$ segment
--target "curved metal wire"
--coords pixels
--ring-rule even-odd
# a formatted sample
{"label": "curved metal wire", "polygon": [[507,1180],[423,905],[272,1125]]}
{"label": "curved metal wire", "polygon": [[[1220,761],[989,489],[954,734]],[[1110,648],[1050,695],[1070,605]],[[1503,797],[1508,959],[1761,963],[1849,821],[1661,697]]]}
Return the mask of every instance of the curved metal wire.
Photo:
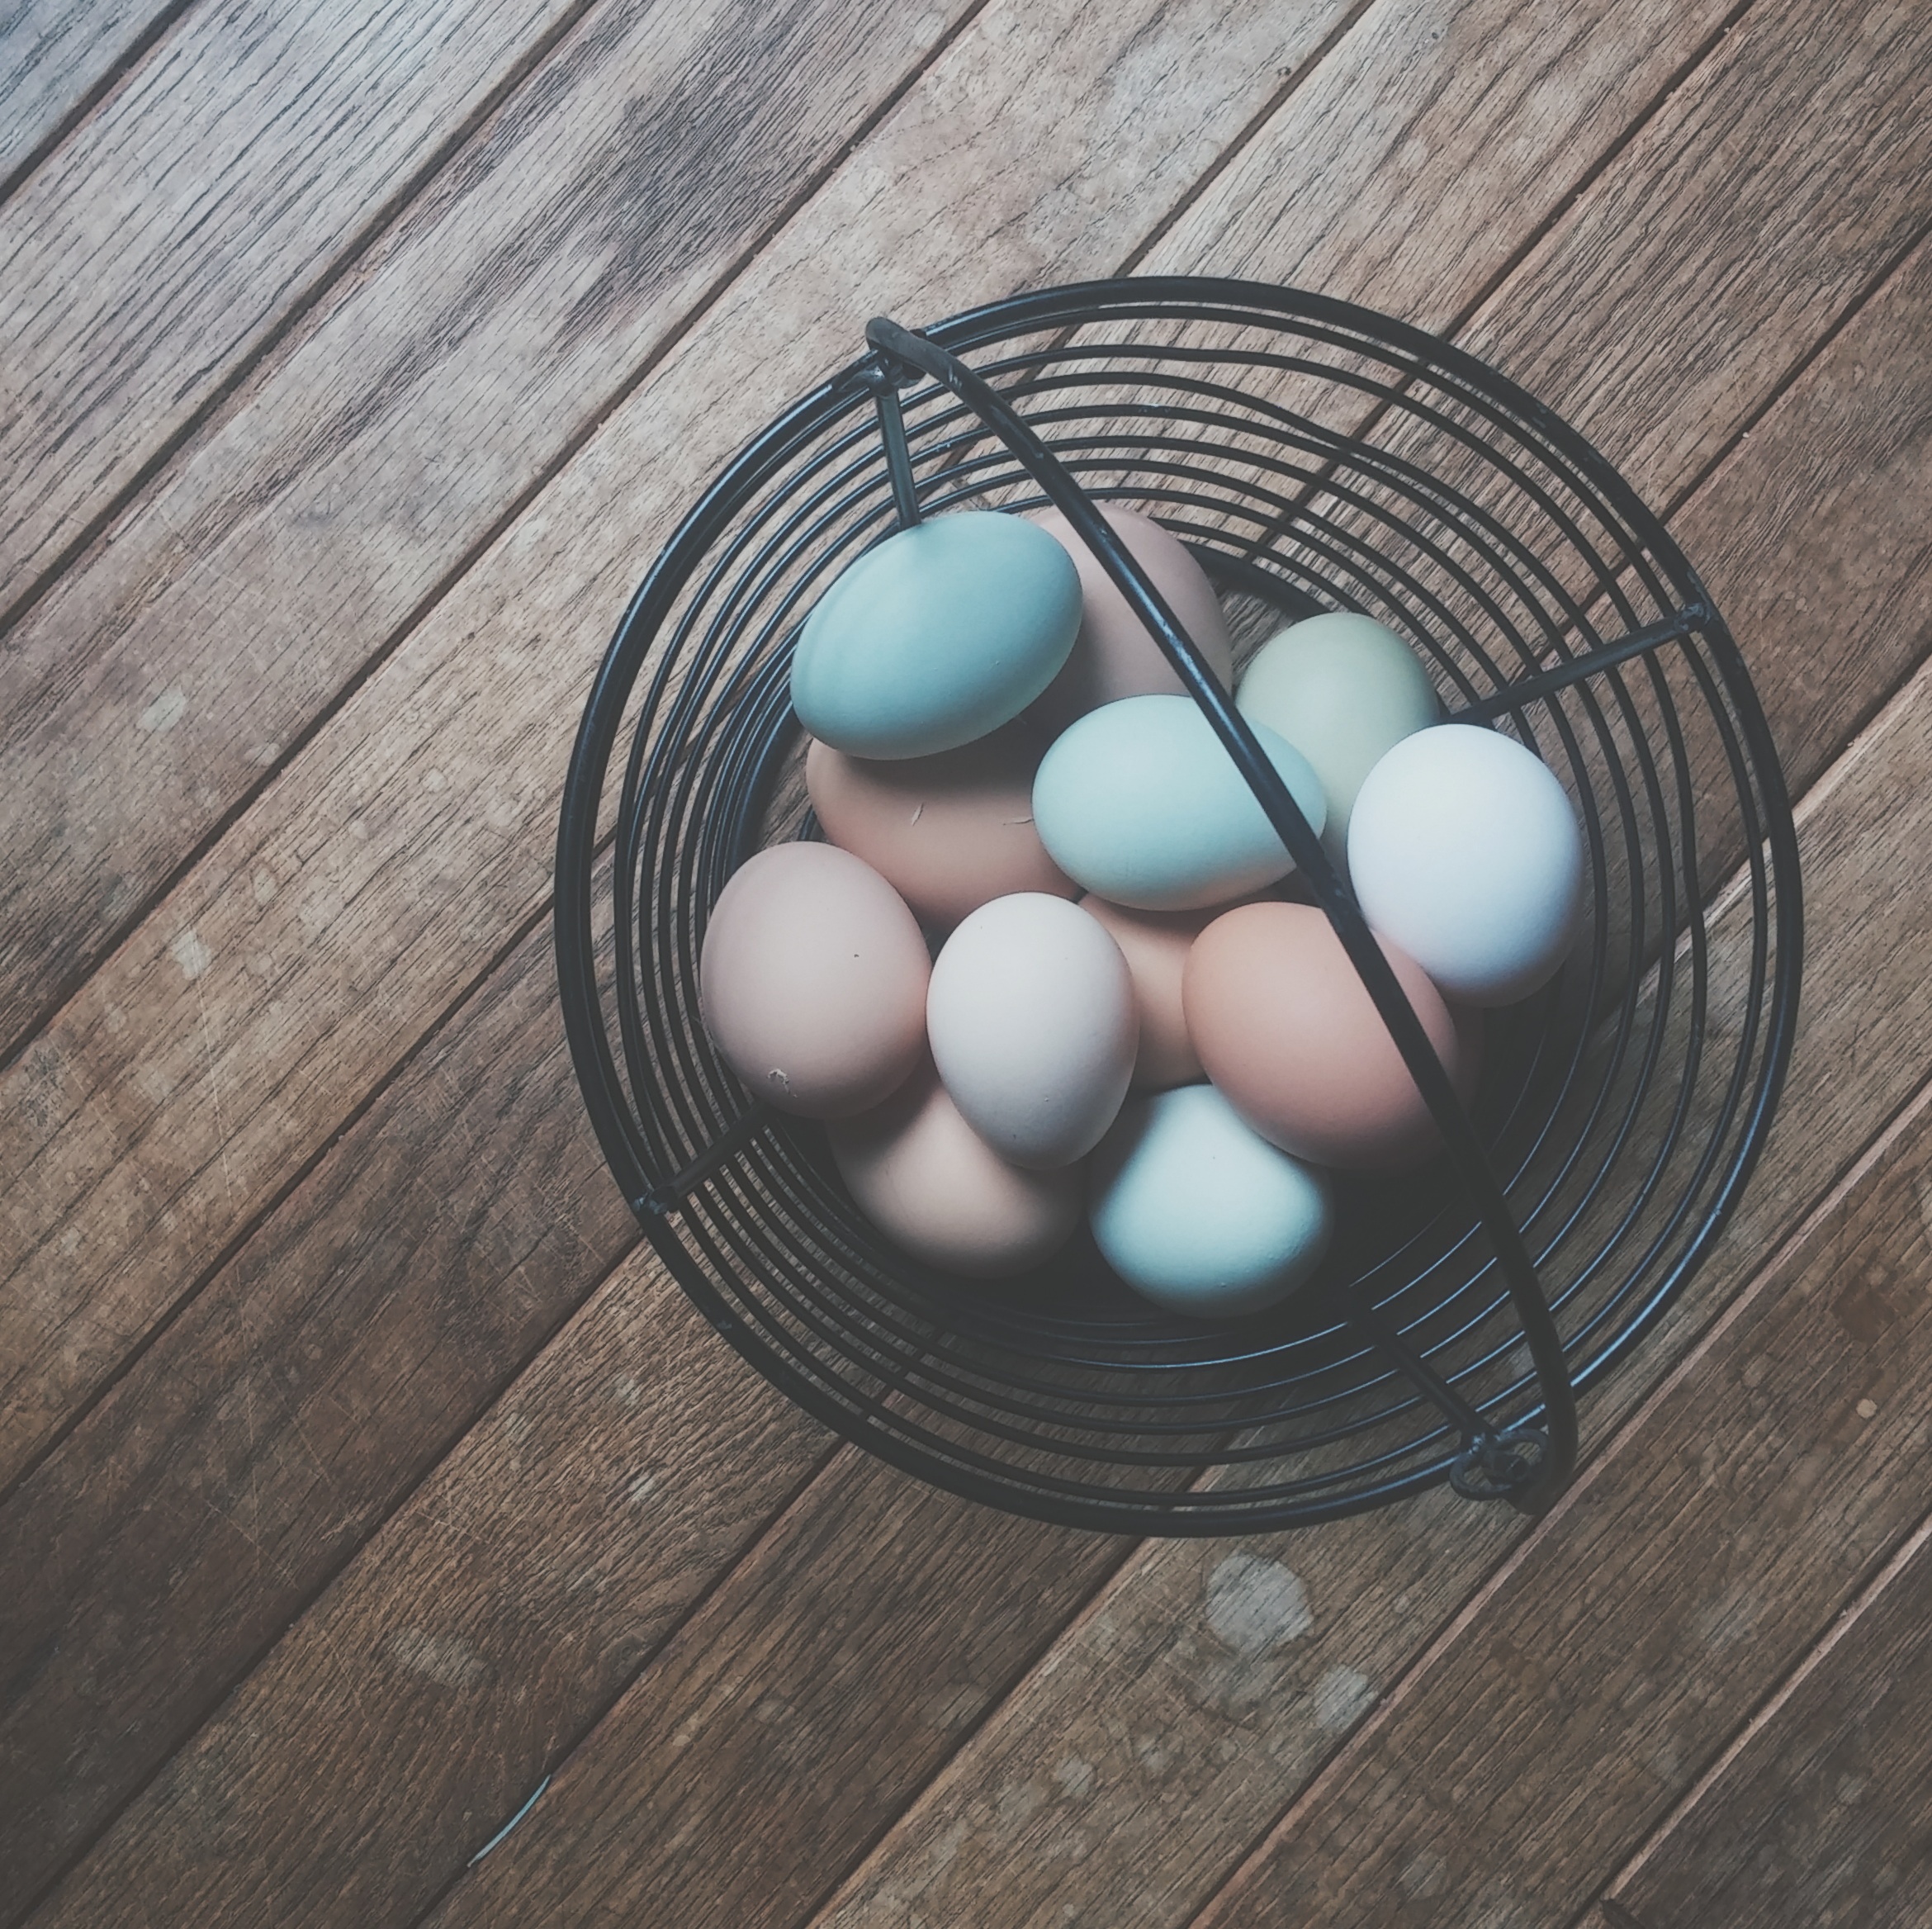
{"label": "curved metal wire", "polygon": [[[1774,1109],[1795,1021],[1801,931],[1794,833],[1776,757],[1740,655],[1692,570],[1620,479],[1573,431],[1481,363],[1414,329],[1327,298],[1236,282],[1150,278],[1043,291],[961,315],[920,334],[875,323],[873,351],[797,404],[731,464],[671,538],[623,616],[585,708],[560,818],[556,931],[566,1026],[590,1116],[612,1168],[672,1274],[745,1358],[828,1424],[917,1475],[1005,1508],[1117,1532],[1245,1532],[1355,1512],[1448,1478],[1470,1496],[1546,1502],[1574,1454],[1574,1398],[1622,1359],[1692,1276],[1737,1199]],[[817,1130],[758,1108],[713,1050],[696,1017],[697,960],[709,905],[757,844],[806,830],[787,680],[798,622],[832,574],[903,523],[954,507],[1050,501],[1085,535],[1221,733],[1362,972],[1442,1125],[1451,1156],[1396,1187],[1343,1180],[1342,1234],[1314,1289],[1273,1315],[1222,1328],[1172,1318],[1125,1292],[1085,1239],[1037,1275],[976,1289],[921,1268],[880,1240],[844,1195]],[[1578,805],[1591,868],[1587,931],[1556,986],[1492,1022],[1482,1091],[1464,1113],[1338,877],[1158,595],[1091,504],[1132,502],[1191,543],[1226,598],[1259,613],[1360,607],[1404,634],[1434,669],[1450,713],[1513,732],[1558,771]],[[1713,944],[1705,878],[1740,864],[1749,945]],[[599,889],[608,887],[615,931],[596,941]]]}

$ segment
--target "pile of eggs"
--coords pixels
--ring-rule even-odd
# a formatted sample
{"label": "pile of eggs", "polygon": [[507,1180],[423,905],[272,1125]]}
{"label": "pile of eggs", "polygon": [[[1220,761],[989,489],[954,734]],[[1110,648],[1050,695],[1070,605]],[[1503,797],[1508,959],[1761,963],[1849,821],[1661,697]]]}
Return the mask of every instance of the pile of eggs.
{"label": "pile of eggs", "polygon": [[[701,1010],[715,1045],[746,1085],[780,1110],[826,1121],[836,1165],[857,1205],[892,1242],[935,1267],[983,1279],[1020,1273],[1046,1260],[1087,1217],[1101,1255],[1127,1284],[1167,1309],[1213,1318],[1255,1312],[1290,1295],[1319,1264],[1333,1224],[1329,1169],[1396,1171],[1429,1158],[1440,1142],[1428,1111],[1324,915],[1283,892],[1292,861],[1210,725],[1095,557],[1052,512],[955,511],[901,531],[854,562],[821,598],[802,630],[791,676],[793,707],[809,734],[806,785],[825,838],[763,849],[732,875],[713,909],[700,956]],[[1429,676],[1401,639],[1363,615],[1337,612],[1290,625],[1261,647],[1241,678],[1235,701],[1359,903],[1442,1062],[1466,1098],[1478,1078],[1482,1011],[1518,1001],[1554,974],[1574,940],[1584,857],[1572,804],[1550,770],[1513,739],[1442,721]],[[1187,549],[1156,522],[1111,505],[1101,512],[1155,583],[1224,686],[1233,684],[1233,644],[1214,590]]]}

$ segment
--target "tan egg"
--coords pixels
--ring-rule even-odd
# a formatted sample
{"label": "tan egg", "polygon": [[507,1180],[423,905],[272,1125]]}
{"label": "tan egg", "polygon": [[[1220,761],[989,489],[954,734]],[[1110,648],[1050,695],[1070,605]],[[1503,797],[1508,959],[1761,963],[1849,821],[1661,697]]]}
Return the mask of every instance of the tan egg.
{"label": "tan egg", "polygon": [[[1315,1163],[1345,1168],[1385,1169],[1420,1163],[1440,1147],[1436,1126],[1375,1006],[1323,912],[1306,905],[1257,903],[1227,912],[1204,931],[1188,955],[1182,996],[1188,1030],[1208,1076],[1254,1130],[1284,1150]],[[1412,959],[1378,941],[1444,1066],[1461,1086],[1465,1072],[1457,1026],[1441,995]]]}
{"label": "tan egg", "polygon": [[845,1116],[876,1105],[906,1080],[923,1056],[930,956],[913,913],[885,880],[856,856],[829,845],[798,841],[760,851],[732,876],[717,902],[704,934],[700,963],[700,1005],[706,1027],[725,1059],[754,1093],[786,1111],[820,1118]]}
{"label": "tan egg", "polygon": [[893,1242],[931,1266],[972,1277],[992,1279],[1018,1273],[1043,1262],[1068,1241],[1080,1218],[1086,1187],[1081,1165],[1047,1171],[1020,1169],[1000,1159],[964,1120],[929,1062],[896,1094],[872,1111],[827,1126],[836,1163],[852,1196],[868,1218]]}
{"label": "tan egg", "polygon": [[1223,913],[1220,909],[1164,913],[1130,909],[1087,895],[1077,901],[1112,936],[1128,964],[1139,1023],[1139,1043],[1132,1078],[1133,1089],[1151,1091],[1189,1083],[1203,1077],[1201,1064],[1186,1030],[1182,1002],[1183,975],[1188,954],[1199,932]]}
{"label": "tan egg", "polygon": [[1077,889],[1049,857],[1034,826],[1031,796],[1034,775],[1048,741],[1043,732],[1021,720],[958,749],[922,757],[893,761],[856,759],[814,739],[806,754],[806,781],[812,804],[827,838],[876,868],[927,925],[945,931],[994,898],[1025,891],[1072,898]]}
{"label": "tan egg", "polygon": [[[1084,607],[1078,635],[1065,665],[1030,713],[1057,731],[1083,713],[1120,698],[1146,694],[1185,694],[1184,686],[1158,645],[1091,551],[1075,536],[1062,512],[1049,508],[1030,512],[1028,518],[1058,539],[1071,555],[1079,576]],[[1224,688],[1233,684],[1233,647],[1224,617],[1210,581],[1181,541],[1158,523],[1128,509],[1103,504],[1100,512],[1150,576]]]}

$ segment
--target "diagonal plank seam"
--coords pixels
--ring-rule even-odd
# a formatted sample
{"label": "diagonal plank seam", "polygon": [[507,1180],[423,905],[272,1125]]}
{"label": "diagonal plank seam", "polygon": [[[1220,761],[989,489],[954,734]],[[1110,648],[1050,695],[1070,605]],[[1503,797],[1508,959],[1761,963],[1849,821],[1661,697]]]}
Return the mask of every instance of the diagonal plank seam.
{"label": "diagonal plank seam", "polygon": [[[1681,72],[1679,75],[1674,77],[1672,85],[1674,88],[1677,85],[1681,84],[1682,75]],[[1741,8],[1734,12],[1731,17],[1734,21],[1737,18],[1741,17],[1743,10]],[[540,919],[542,913],[541,909],[536,915],[536,918],[533,919],[532,923],[532,928],[537,919]],[[1726,443],[1724,453],[1728,453],[1731,448],[1735,445],[1732,443]],[[1848,320],[1850,319],[1852,311],[1848,310],[1846,315],[1843,319]],[[1715,36],[1712,41],[1707,44],[1706,51],[1708,51],[1708,45],[1715,44]],[[1719,459],[1721,461],[1724,458],[1721,453]],[[1651,111],[1655,112],[1655,107]],[[1667,94],[1669,90],[1665,90]]]}
{"label": "diagonal plank seam", "polygon": [[[1920,228],[1867,283],[1819,339],[1783,373],[1760,405],[1754,408],[1688,484],[1674,495],[1660,519],[1673,519],[1726,462],[1770,411],[1901,271],[1932,232],[1932,222]],[[1817,1205],[1740,1285],[1731,1301],[1714,1313],[1707,1327],[1688,1339],[1693,1353],[1701,1350],[1766,1274],[1784,1262],[1790,1249],[1808,1235],[1819,1217],[1830,1209],[1894,1137],[1923,1094],[1909,1095],[1878,1130],[1877,1136],[1832,1183]],[[1800,823],[1835,789],[1841,773],[1851,766],[1877,720],[1925,660],[1921,656],[1906,664],[1895,685],[1876,694],[1844,748],[1797,802]],[[1475,1605],[1511,1569],[1535,1540],[1534,1535],[1517,1545],[1482,1585],[1475,1596],[1419,1647],[1413,1659],[1389,1685],[1377,1706],[1386,1709],[1397,1700],[1403,1685],[1461,1629]],[[1199,1922],[1224,1888],[1255,1858],[1295,1809],[1292,1803],[1234,1865],[1228,1876],[1193,1920]],[[1592,1466],[1646,1413],[1692,1356],[1688,1353],[1637,1410],[1611,1431],[1591,1455]],[[1722,908],[1750,886],[1748,863],[1721,883],[1710,896],[1713,912]],[[1470,303],[1447,334],[1452,335],[1491,297],[1512,271],[1506,268]],[[1700,49],[1698,59],[1704,58],[1748,10],[1753,0],[1745,0]],[[908,1814],[945,1771],[953,1756],[947,1757],[907,1801],[900,1815]],[[1660,110],[1689,76],[1693,61],[1676,73],[1645,116]],[[1327,1774],[1330,1765],[1355,1737],[1345,1737],[1315,1771],[1303,1797]],[[1096,1604],[1092,1599],[1064,1623],[1056,1641],[1074,1630]],[[1511,259],[1513,268],[1535,246],[1533,240]],[[1572,195],[1552,220],[1573,205],[1577,197]],[[860,1856],[852,1865],[855,1870],[866,1859]]]}
{"label": "diagonal plank seam", "polygon": [[[810,175],[661,339],[649,355],[615,387],[586,406],[580,426],[479,533],[367,656],[186,852],[131,908],[106,946],[66,974],[12,1039],[0,1042],[0,1077],[5,1074],[57,1019],[66,1005],[298,758],[567,466],[603,424],[670,354],[865,139],[977,18],[991,0],[975,0],[862,120],[848,141]],[[234,370],[97,516],[0,620],[0,642],[244,383],[262,370],[273,353],[474,138],[558,43],[594,7],[597,0],[580,0],[571,13],[527,55],[354,242],[319,283]]]}
{"label": "diagonal plank seam", "polygon": [[[348,276],[434,181],[594,7],[597,0],[574,0],[574,3],[516,59],[408,178],[346,242],[341,252],[254,344],[239,354],[233,368],[78,531],[0,614],[0,640],[3,640],[158,476]],[[202,368],[187,377],[188,386],[208,371]],[[17,1055],[10,1052],[0,1070]]]}
{"label": "diagonal plank seam", "polygon": [[[1490,1600],[1586,1499],[1618,1447],[1636,1436],[1658,1409],[1691,1377],[1733,1328],[1748,1317],[1761,1290],[1820,1229],[1932,1101],[1932,1080],[1909,1094],[1811,1209],[1689,1344],[1683,1355],[1633,1410],[1605,1434],[1577,1479],[1551,1510],[1503,1558],[1437,1633],[1416,1651],[1379,1699],[1373,1712],[1342,1740],[1291,1800],[1238,1858],[1189,1919],[1185,1929],[1210,1929],[1222,1899],[1264,1861],[1272,1846],[1301,1813],[1321,1799],[1344,1759],[1357,1754],[1399,1711],[1405,1688],[1437,1661],[1482,1615]],[[1771,1699],[1788,1690],[1849,1609],[1840,1606],[1802,1657],[1773,1686]],[[1738,1744],[1758,1718],[1748,1716],[1719,1752],[1719,1760]],[[1848,746],[1833,767],[1854,759],[1870,732],[1869,728]],[[1866,1576],[1854,1582],[1852,1594],[1861,1599],[1873,1584],[1869,1566]],[[1872,1566],[1887,1569],[1896,1556],[1896,1547],[1878,1554]],[[1799,818],[1822,786],[1823,779],[1800,806]],[[1673,1817],[1690,1800],[1688,1793],[1669,1812]],[[1708,1770],[1690,1791],[1703,1786]]]}
{"label": "diagonal plank seam", "polygon": [[[1635,1870],[1731,1765],[1762,1730],[1773,1722],[1814,1671],[1826,1662],[1838,1646],[1854,1631],[1864,1614],[1906,1567],[1932,1542],[1932,1511],[1927,1512],[1890,1552],[1878,1554],[1810,1647],[1797,1657],[1697,1777],[1604,1884],[1603,1891],[1567,1925],[1565,1929],[1584,1929],[1593,1909],[1619,1907],[1612,1892]],[[1902,1116],[1882,1136],[1887,1144],[1909,1121]],[[1922,1103],[1932,1090],[1930,1086],[1915,1096],[1914,1106]]]}
{"label": "diagonal plank seam", "polygon": [[[380,1078],[255,1213],[249,1215],[220,1249],[106,1377],[90,1398],[60,1424],[0,1490],[0,1507],[4,1507],[201,1296],[203,1292],[311,1176],[341,1140],[353,1130],[456,1020],[548,915],[547,901],[510,931],[451,1002]],[[586,1298],[607,1274],[586,1288]]]}
{"label": "diagonal plank seam", "polygon": [[[27,1924],[166,1769],[193,1734],[219,1717],[285,1636],[312,1610],[354,1557],[359,1547],[333,1567],[247,1659],[227,1689],[102,1818],[34,1893],[16,1921]],[[640,1675],[660,1656],[736,1571],[779,1529],[794,1507],[841,1458],[845,1444],[834,1439],[746,1538],[737,1554],[670,1620],[638,1666]],[[468,1424],[371,1524],[363,1546],[405,1508],[461,1443],[464,1437],[513,1391],[521,1375],[521,1367],[494,1389]],[[534,1804],[530,1795],[436,1893],[431,1909]],[[605,1270],[578,1303],[565,1310],[533,1355],[536,1358],[604,1283],[624,1265],[634,1245]],[[545,1786],[583,1737],[574,1737],[554,1767],[538,1779]],[[608,1711],[600,1709],[591,1728]]]}
{"label": "diagonal plank seam", "polygon": [[168,0],[137,36],[0,182],[0,210],[5,206],[28,180],[129,76],[195,3],[195,0]]}

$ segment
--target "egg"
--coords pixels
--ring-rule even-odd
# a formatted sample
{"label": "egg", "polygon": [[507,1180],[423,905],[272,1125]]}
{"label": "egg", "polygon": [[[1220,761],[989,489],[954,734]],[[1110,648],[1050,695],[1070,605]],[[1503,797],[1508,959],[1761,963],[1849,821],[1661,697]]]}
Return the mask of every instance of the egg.
{"label": "egg", "polygon": [[1214,1087],[1197,1084],[1129,1100],[1089,1165],[1090,1220],[1096,1245],[1115,1273],[1144,1296],[1175,1312],[1206,1318],[1230,1317],[1262,1310],[1289,1296],[1310,1277],[1327,1247],[1333,1220],[1329,1188],[1322,1174],[1257,1136]]}
{"label": "egg", "polygon": [[1023,1272],[1048,1258],[1068,1240],[1079,1221],[1084,1192],[1083,1173],[1077,1166],[1046,1171],[1021,1169],[1000,1159],[964,1119],[928,1061],[885,1103],[857,1117],[831,1123],[827,1130],[836,1167],[862,1212],[893,1242],[930,1265],[971,1277],[991,1279]]}
{"label": "egg", "polygon": [[[1148,694],[1107,704],[1072,723],[1048,751],[1034,782],[1033,803],[1036,828],[1049,853],[1062,870],[1096,895],[1134,908],[1167,911],[1206,908],[1238,897],[1286,875],[1293,861],[1205,717],[1190,698]],[[1264,724],[1255,735],[1315,832],[1325,822],[1325,804],[1319,780],[1305,757]]]}
{"label": "egg", "polygon": [[[1067,662],[1035,706],[1035,713],[1056,729],[1101,705],[1134,694],[1185,694],[1185,685],[1097,558],[1056,508],[1030,512],[1028,518],[1066,548],[1078,573],[1084,608],[1078,633]],[[1204,571],[1181,541],[1157,522],[1129,509],[1100,503],[1098,512],[1147,573],[1224,689],[1233,683],[1233,644],[1218,598]]]}
{"label": "egg", "polygon": [[811,803],[827,838],[868,861],[897,889],[922,922],[942,932],[995,897],[1035,891],[1072,898],[1077,889],[1048,855],[1034,825],[1030,788],[1046,740],[1022,718],[974,742],[927,757],[884,761],[855,758],[815,740],[808,747],[804,773]]}
{"label": "egg", "polygon": [[1363,614],[1336,611],[1290,624],[1266,642],[1243,671],[1236,701],[1248,719],[1270,726],[1306,756],[1321,782],[1328,813],[1324,837],[1334,857],[1345,854],[1347,825],[1357,794],[1371,769],[1395,743],[1436,722],[1439,711],[1435,688],[1419,660],[1395,633]]}
{"label": "egg", "polygon": [[1096,1144],[1119,1110],[1134,1069],[1138,1032],[1131,979],[1118,946],[1096,919],[1066,899],[1039,893],[1020,893],[993,900],[969,915],[947,941],[933,967],[926,1013],[931,1054],[948,1091],[964,1117],[1003,1159],[1029,1168],[1050,1168],[1072,1164]]}
{"label": "egg", "polygon": [[1560,782],[1534,754],[1506,735],[1473,726],[1446,724],[1406,737],[1380,759],[1358,793],[1348,834],[1348,866],[1357,898],[1371,925],[1416,960],[1447,998],[1477,1007],[1494,1007],[1517,1002],[1552,978],[1572,946],[1580,917],[1585,867],[1584,846],[1574,809]]}
{"label": "egg", "polygon": [[923,1057],[930,956],[915,917],[888,883],[859,858],[828,845],[797,841],[753,855],[727,882],[706,925],[699,961],[700,1010],[708,1031],[727,1061],[752,1092],[784,1111],[822,1119],[855,1113],[878,1103],[907,1078]]}
{"label": "egg", "polygon": [[[1375,1005],[1324,913],[1310,906],[1268,903],[1228,911],[1203,931],[1189,955],[1182,988],[1187,1028],[1208,1076],[1250,1126],[1274,1145],[1301,1158],[1343,1168],[1389,1168],[1416,1163],[1436,1150],[1440,1140],[1431,1116]],[[1456,1024],[1442,998],[1418,965],[1385,941],[1378,941],[1440,1059],[1466,1097],[1466,1071]]]}
{"label": "egg", "polygon": [[1219,912],[1219,908],[1177,912],[1139,912],[1089,894],[1078,903],[1104,927],[1120,948],[1131,977],[1139,1024],[1139,1043],[1131,1088],[1149,1091],[1188,1083],[1203,1077],[1200,1059],[1187,1034],[1182,1006],[1182,983],[1186,956],[1196,936]]}
{"label": "egg", "polygon": [[802,628],[790,675],[793,708],[810,734],[850,755],[878,759],[921,756],[958,747],[1014,718],[1044,690],[1065,664],[1081,623],[1080,579],[1066,551],[1044,530],[1020,517],[994,511],[963,511],[937,516],[893,535],[850,564],[820,598]]}

